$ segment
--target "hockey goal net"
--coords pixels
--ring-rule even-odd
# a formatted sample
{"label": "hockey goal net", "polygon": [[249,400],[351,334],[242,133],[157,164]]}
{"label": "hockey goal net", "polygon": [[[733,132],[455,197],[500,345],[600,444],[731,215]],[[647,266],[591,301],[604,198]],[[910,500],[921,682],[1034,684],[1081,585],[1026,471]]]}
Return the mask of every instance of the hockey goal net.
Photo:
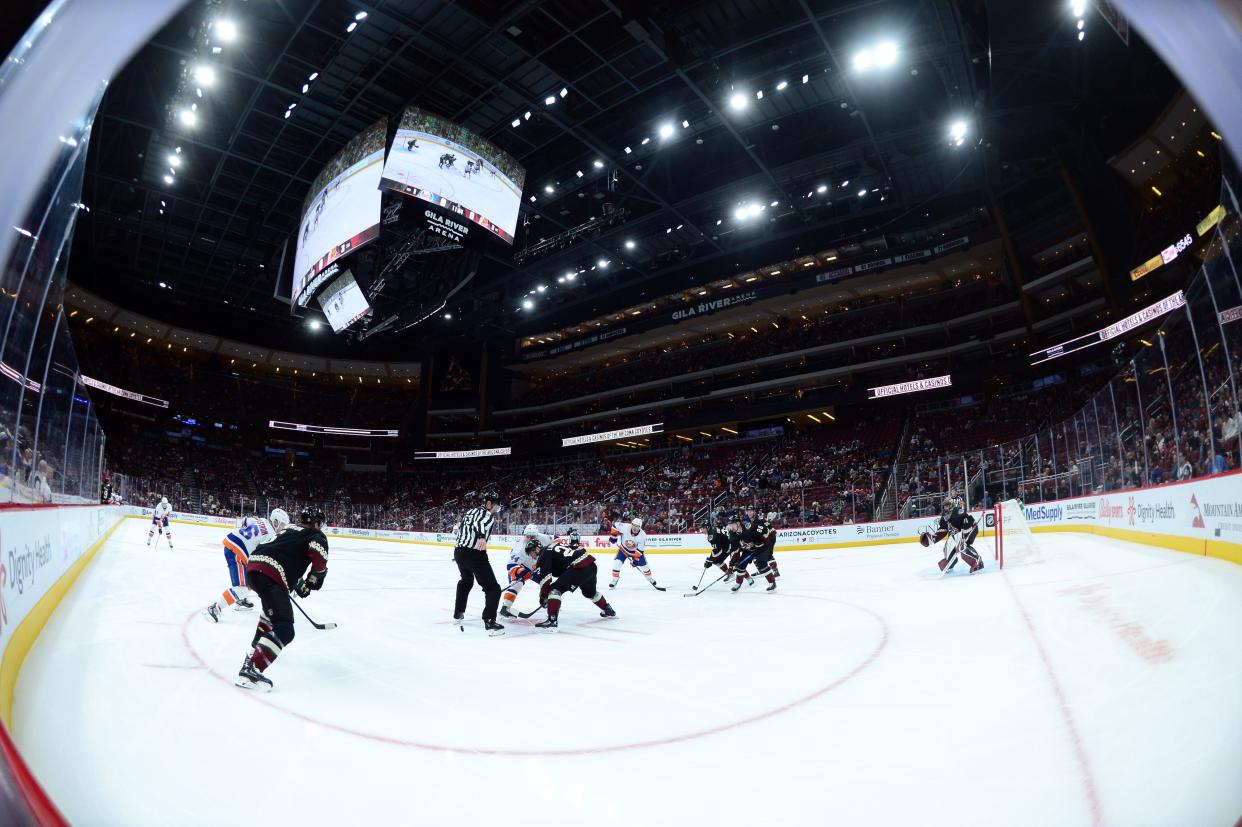
{"label": "hockey goal net", "polygon": [[1009,566],[1041,562],[1044,557],[1025,517],[1022,504],[1016,500],[1011,499],[994,504],[995,542],[995,556],[1002,569]]}

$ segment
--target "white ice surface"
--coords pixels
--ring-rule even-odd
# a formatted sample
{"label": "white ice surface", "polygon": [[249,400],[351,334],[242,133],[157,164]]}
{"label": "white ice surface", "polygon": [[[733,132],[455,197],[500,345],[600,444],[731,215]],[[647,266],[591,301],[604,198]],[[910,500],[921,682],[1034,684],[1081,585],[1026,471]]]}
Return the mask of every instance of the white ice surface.
{"label": "white ice surface", "polygon": [[[480,172],[468,176],[464,174],[465,163],[478,157],[419,135],[419,148],[410,152],[406,147],[408,138],[412,133],[398,132],[384,169],[386,176],[403,184],[436,193],[462,207],[481,214],[513,236],[521,204],[521,192],[516,192],[486,168]],[[439,157],[447,152],[456,155],[456,160],[452,169],[439,167]]]}
{"label": "white ice surface", "polygon": [[[456,571],[447,549],[333,538],[327,585],[302,604],[317,619],[340,623],[335,631],[317,631],[298,618],[297,637],[269,671],[276,691],[262,696],[231,686],[252,634],[255,615],[229,612],[218,626],[198,614],[227,582],[219,530],[174,524],[175,551],[146,549],[144,522],[127,520],[56,612],[27,659],[17,684],[15,736],[37,776],[74,825],[366,824],[637,825],[675,824],[1232,825],[1242,812],[1242,566],[1085,535],[1038,535],[1049,559],[1042,565],[937,578],[933,554],[914,544],[780,554],[780,591],[730,593],[723,583],[697,597],[682,597],[702,572],[700,555],[654,555],[651,564],[666,593],[655,592],[628,566],[610,598],[620,617],[606,621],[578,594],[567,596],[560,634],[542,633],[517,620],[504,638],[487,638],[477,620],[482,595],[473,593],[465,635],[449,623]],[[527,588],[517,608],[533,608],[537,595]]]}

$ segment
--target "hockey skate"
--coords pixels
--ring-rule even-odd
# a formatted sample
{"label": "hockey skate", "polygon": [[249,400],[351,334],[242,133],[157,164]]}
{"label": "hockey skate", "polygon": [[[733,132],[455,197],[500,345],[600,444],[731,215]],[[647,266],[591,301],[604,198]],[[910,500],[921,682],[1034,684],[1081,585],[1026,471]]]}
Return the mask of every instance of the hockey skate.
{"label": "hockey skate", "polygon": [[220,618],[220,612],[216,604],[213,603],[202,611],[203,616],[215,623],[218,623]]}
{"label": "hockey skate", "polygon": [[269,693],[273,687],[273,682],[254,667],[250,657],[248,656],[241,669],[235,682],[236,686]]}
{"label": "hockey skate", "polygon": [[488,634],[493,637],[502,636],[505,634],[505,627],[493,620],[489,621],[484,621],[484,627]]}
{"label": "hockey skate", "polygon": [[455,614],[453,619],[456,625],[458,625],[461,631],[464,632],[464,614]]}
{"label": "hockey skate", "polygon": [[513,618],[516,616],[510,609],[508,605],[503,605],[499,611],[500,616],[508,618]]}
{"label": "hockey skate", "polygon": [[769,593],[774,593],[777,589],[777,585],[775,580],[764,590]]}
{"label": "hockey skate", "polygon": [[731,592],[735,593],[739,591],[742,587],[743,583],[739,582],[734,584],[731,588]]}
{"label": "hockey skate", "polygon": [[555,632],[558,627],[558,620],[554,617],[550,617],[542,622],[535,624],[536,627],[550,632]]}
{"label": "hockey skate", "polygon": [[609,588],[611,589],[615,589],[619,581],[618,579],[613,579],[609,584]]}
{"label": "hockey skate", "polygon": [[600,616],[604,618],[609,618],[616,617],[617,614],[614,609],[611,605],[607,605],[600,611]]}
{"label": "hockey skate", "polygon": [[248,598],[242,598],[237,600],[233,607],[235,611],[249,611],[255,608],[254,604]]}

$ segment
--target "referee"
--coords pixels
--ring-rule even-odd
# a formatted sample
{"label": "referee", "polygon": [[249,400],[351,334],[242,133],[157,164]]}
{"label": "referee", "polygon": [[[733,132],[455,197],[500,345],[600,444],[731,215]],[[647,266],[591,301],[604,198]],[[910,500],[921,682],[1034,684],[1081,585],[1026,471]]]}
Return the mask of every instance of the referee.
{"label": "referee", "polygon": [[454,612],[454,619],[464,632],[464,613],[469,594],[477,580],[485,595],[485,603],[482,615],[485,629],[493,636],[504,635],[504,627],[496,622],[501,589],[488,562],[486,548],[488,538],[492,530],[496,513],[500,508],[499,497],[494,491],[488,490],[482,496],[482,505],[471,509],[463,516],[458,526],[455,539],[454,560],[460,572],[460,579],[457,585]]}

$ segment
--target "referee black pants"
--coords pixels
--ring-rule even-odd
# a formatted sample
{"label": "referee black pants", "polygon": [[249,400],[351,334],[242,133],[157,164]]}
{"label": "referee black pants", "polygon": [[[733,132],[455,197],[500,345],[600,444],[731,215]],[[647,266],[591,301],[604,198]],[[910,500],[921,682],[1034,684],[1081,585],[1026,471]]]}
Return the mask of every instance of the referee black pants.
{"label": "referee black pants", "polygon": [[482,617],[484,621],[492,621],[496,619],[501,590],[488,561],[486,552],[458,546],[454,551],[454,560],[460,572],[460,580],[457,584],[454,617],[464,614],[469,594],[477,580],[485,595],[485,603]]}

